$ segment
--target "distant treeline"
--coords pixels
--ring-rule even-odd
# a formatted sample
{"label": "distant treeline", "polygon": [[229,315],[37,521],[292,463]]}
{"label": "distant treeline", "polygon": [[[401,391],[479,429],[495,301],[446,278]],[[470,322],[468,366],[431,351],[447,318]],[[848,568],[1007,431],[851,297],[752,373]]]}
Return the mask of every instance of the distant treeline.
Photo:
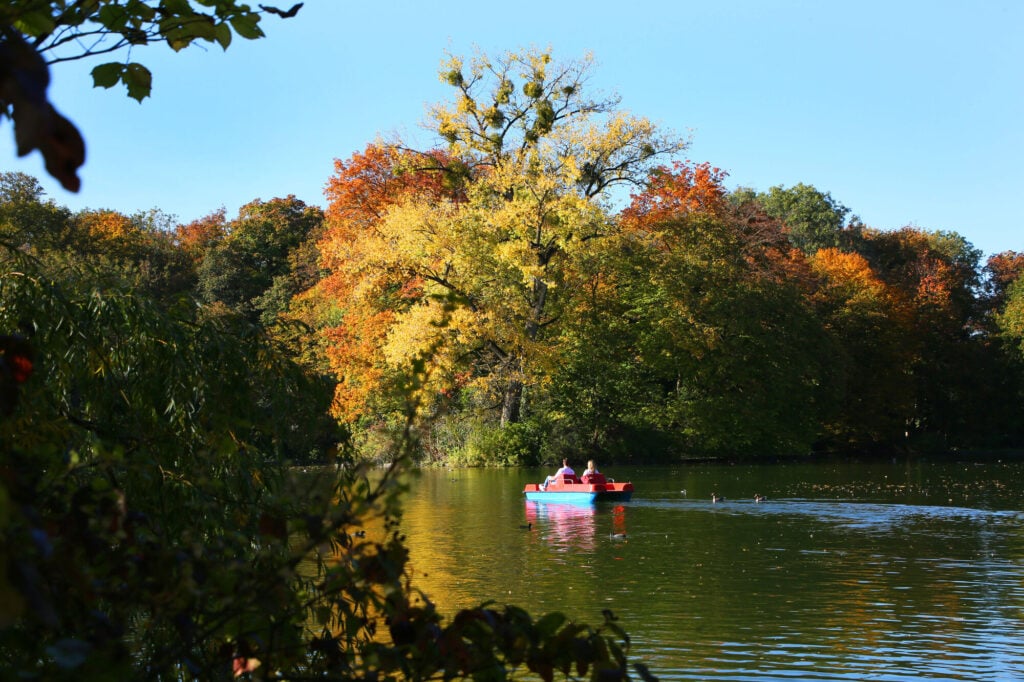
{"label": "distant treeline", "polygon": [[[482,215],[468,231],[452,213],[468,211],[470,176],[452,184],[447,171],[411,170],[417,155],[373,144],[339,166],[330,183],[327,215],[292,196],[249,203],[231,220],[221,211],[183,226],[158,211],[128,216],[112,210],[71,211],[46,200],[36,179],[15,172],[0,175],[0,239],[60,271],[86,266],[105,287],[124,287],[165,307],[196,299],[207,317],[230,316],[271,332],[310,373],[335,386],[332,412],[298,426],[286,454],[297,461],[317,460],[337,436],[335,419],[371,453],[402,425],[412,392],[418,409],[432,417],[419,435],[424,458],[450,463],[521,464],[592,452],[607,460],[668,460],[682,456],[799,454],[813,451],[876,452],[1020,447],[1024,442],[1022,339],[1024,332],[1024,256],[1008,250],[981,263],[981,254],[960,235],[908,227],[888,232],[864,226],[830,195],[807,185],[726,191],[718,171],[698,164],[656,169],[625,210],[588,218],[588,230],[558,238],[488,224]],[[540,218],[544,230],[565,229],[554,211]]]}

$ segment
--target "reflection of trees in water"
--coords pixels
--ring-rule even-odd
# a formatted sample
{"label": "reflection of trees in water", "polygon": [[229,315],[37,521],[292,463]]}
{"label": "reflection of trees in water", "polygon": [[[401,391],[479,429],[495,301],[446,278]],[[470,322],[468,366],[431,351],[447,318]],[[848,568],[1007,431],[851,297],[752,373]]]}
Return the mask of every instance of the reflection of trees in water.
{"label": "reflection of trees in water", "polygon": [[[537,480],[536,473],[499,470],[427,471],[410,499],[402,527],[408,534],[416,580],[446,613],[490,599],[530,605],[535,612],[559,611],[575,619],[592,620],[608,607],[634,638],[635,651],[663,677],[706,678],[703,661],[714,661],[719,676],[743,677],[754,667],[775,669],[799,677],[812,659],[818,674],[859,680],[882,671],[898,676],[902,668],[962,677],[975,668],[983,679],[996,679],[1019,659],[1020,557],[1024,556],[1024,495],[1009,491],[981,508],[960,504],[962,498],[947,492],[954,481],[965,490],[997,490],[1008,481],[1021,479],[1024,463],[974,467],[959,463],[917,463],[911,477],[902,462],[835,463],[831,461],[780,465],[700,465],[678,470],[656,468],[627,472],[640,492],[630,503],[578,507],[526,501],[520,496],[524,482]],[[902,486],[915,483],[943,504],[922,504]],[[709,502],[712,489],[730,498],[724,505]],[[767,493],[768,501],[756,505],[753,492]]]}

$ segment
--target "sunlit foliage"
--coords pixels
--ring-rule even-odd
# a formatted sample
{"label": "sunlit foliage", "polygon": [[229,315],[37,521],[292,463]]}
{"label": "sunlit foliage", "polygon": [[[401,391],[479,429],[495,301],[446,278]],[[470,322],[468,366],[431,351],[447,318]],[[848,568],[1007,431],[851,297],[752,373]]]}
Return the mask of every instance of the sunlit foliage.
{"label": "sunlit foliage", "polygon": [[616,187],[640,186],[656,158],[682,149],[682,142],[657,130],[649,121],[619,111],[616,98],[591,99],[585,88],[590,61],[558,63],[548,53],[536,50],[490,58],[480,53],[467,63],[453,56],[442,65],[441,78],[455,89],[454,101],[433,107],[429,124],[445,147],[439,150],[412,151],[400,144],[375,146],[339,165],[329,187],[328,232],[320,250],[332,271],[318,292],[332,297],[340,325],[329,331],[337,348],[327,349],[342,380],[337,407],[345,419],[366,403],[362,399],[400,365],[429,349],[435,361],[432,382],[423,396],[425,405],[456,392],[471,391],[481,405],[492,405],[503,425],[521,421],[523,392],[540,387],[549,371],[560,327],[571,319],[576,293],[584,278],[579,265],[598,241],[617,230],[609,210]]}

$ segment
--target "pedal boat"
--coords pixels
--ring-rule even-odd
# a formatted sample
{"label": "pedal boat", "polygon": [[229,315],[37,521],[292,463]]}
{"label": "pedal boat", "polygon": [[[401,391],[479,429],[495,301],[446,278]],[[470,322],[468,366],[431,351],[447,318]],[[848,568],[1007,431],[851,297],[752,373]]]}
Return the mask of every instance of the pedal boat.
{"label": "pedal boat", "polygon": [[527,484],[523,490],[528,501],[554,502],[564,503],[585,504],[606,501],[630,501],[634,488],[631,482],[615,482],[598,473],[581,477],[573,475],[563,475],[552,481],[543,489],[536,483]]}

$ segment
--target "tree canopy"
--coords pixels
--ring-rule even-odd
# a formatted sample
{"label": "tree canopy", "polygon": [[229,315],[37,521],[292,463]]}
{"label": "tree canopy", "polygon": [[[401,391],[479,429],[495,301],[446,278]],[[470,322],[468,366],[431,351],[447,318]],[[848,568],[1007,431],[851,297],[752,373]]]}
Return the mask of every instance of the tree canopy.
{"label": "tree canopy", "polygon": [[995,318],[1018,271],[1009,255],[994,259],[984,272],[979,253],[961,235],[908,227],[888,231],[866,226],[828,192],[803,183],[766,190],[725,189],[726,174],[710,164],[678,161],[686,142],[620,109],[618,98],[590,93],[588,60],[559,62],[544,50],[445,59],[438,75],[453,89],[453,99],[431,107],[427,126],[437,134],[438,146],[415,150],[401,140],[377,141],[337,165],[327,187],[328,207],[320,249],[323,277],[292,303],[292,313],[316,330],[323,368],[338,379],[333,414],[368,439],[401,425],[403,366],[429,357],[430,377],[418,389],[424,411],[438,418],[423,447],[446,460],[511,463],[557,460],[562,455],[592,448],[629,457],[629,442],[651,443],[646,452],[764,453],[886,448],[980,442],[993,430],[969,415],[980,384],[971,376],[993,376],[1005,360]]}
{"label": "tree canopy", "polygon": [[[339,395],[340,414],[353,402],[344,397],[357,381],[348,379],[354,374],[382,377],[427,351],[434,361],[430,395],[445,395],[464,388],[474,391],[479,401],[499,403],[501,424],[520,422],[523,391],[540,380],[561,326],[569,318],[582,275],[580,265],[594,244],[616,230],[608,210],[618,185],[639,187],[657,159],[684,148],[682,142],[657,130],[649,121],[619,111],[617,98],[592,98],[585,88],[590,61],[556,63],[549,53],[536,50],[490,58],[480,53],[468,63],[452,56],[441,66],[440,77],[455,89],[454,102],[433,108],[429,123],[443,147],[416,151],[401,144],[374,145],[348,162],[340,162],[328,188],[328,225],[321,248],[331,274],[321,292],[335,299],[342,315],[334,333],[341,342],[328,349],[343,379]],[[370,333],[368,345],[350,336],[355,329]],[[360,208],[351,200],[369,198]]]}

